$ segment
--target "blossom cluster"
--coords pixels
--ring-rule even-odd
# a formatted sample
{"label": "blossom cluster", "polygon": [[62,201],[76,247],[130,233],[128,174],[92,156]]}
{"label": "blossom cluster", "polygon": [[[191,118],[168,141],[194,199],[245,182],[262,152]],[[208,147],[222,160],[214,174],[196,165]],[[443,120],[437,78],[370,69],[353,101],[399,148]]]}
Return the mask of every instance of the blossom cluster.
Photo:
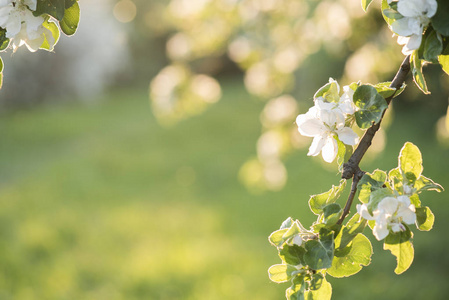
{"label": "blossom cluster", "polygon": [[6,38],[10,39],[12,46],[14,50],[23,45],[25,45],[32,52],[36,51],[47,41],[51,50],[56,42],[50,30],[43,25],[46,20],[43,16],[34,16],[33,13],[37,8],[37,0],[0,0],[0,27],[5,30],[5,34]]}
{"label": "blossom cluster", "polygon": [[376,209],[373,210],[371,215],[368,208],[368,204],[357,204],[357,211],[361,217],[367,220],[374,220],[375,224],[373,228],[373,233],[377,240],[381,240],[388,236],[390,231],[395,232],[405,231],[406,227],[402,224],[414,224],[416,220],[415,207],[411,202],[409,197],[405,195],[395,197],[393,196],[383,198],[378,204]]}
{"label": "blossom cluster", "polygon": [[[438,5],[436,0],[399,0],[397,3],[397,11],[403,17],[396,20],[391,24],[391,28],[394,33],[398,35],[398,43],[404,46],[402,50],[403,54],[407,55],[412,53],[412,52],[420,47],[425,29],[430,23],[432,18],[437,11],[437,7]],[[388,0],[388,4],[392,3],[392,0]]]}
{"label": "blossom cluster", "polygon": [[344,86],[342,95],[340,97],[340,87],[336,81],[331,78],[328,85],[329,91],[319,96],[315,97],[314,104],[306,114],[301,114],[297,117],[296,122],[299,131],[303,136],[312,137],[314,138],[308,153],[309,156],[317,156],[321,151],[323,159],[330,164],[336,157],[338,153],[338,140],[347,145],[356,145],[359,139],[358,135],[347,124],[347,120],[354,114],[357,109],[353,102],[353,98],[354,90],[348,86]]}

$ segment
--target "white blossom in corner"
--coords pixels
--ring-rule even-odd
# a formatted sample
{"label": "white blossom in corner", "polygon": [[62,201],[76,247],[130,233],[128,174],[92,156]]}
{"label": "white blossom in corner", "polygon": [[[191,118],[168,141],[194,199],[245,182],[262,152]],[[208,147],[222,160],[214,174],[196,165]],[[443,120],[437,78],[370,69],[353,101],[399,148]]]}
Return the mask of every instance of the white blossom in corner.
{"label": "white blossom in corner", "polygon": [[54,47],[55,41],[50,31],[43,26],[44,18],[41,16],[34,16],[32,11],[36,10],[37,4],[37,0],[0,0],[0,27],[6,29],[6,37],[11,39],[13,48],[15,50],[22,45],[26,45],[31,52],[37,51],[47,38],[50,48]]}
{"label": "white blossom in corner", "polygon": [[430,18],[434,16],[437,10],[437,0],[399,0],[397,8],[398,12],[404,17],[397,20],[391,24],[392,31],[398,35],[398,43],[404,46],[402,50],[403,54],[407,55],[420,47],[422,39],[423,32],[426,26],[428,26],[430,22]]}
{"label": "white blossom in corner", "polygon": [[408,224],[412,224],[416,222],[415,206],[410,201],[409,196],[404,196],[392,197],[387,197],[381,200],[375,210],[370,215],[367,204],[357,204],[357,211],[361,216],[363,218],[367,220],[375,220],[375,225],[373,228],[373,233],[377,240],[381,240],[388,236],[390,231],[395,232],[405,231],[406,229],[403,223]]}
{"label": "white blossom in corner", "polygon": [[337,155],[338,151],[338,146],[336,138],[337,135],[340,141],[347,145],[357,145],[359,137],[350,127],[345,127],[345,117],[339,109],[333,109],[328,105],[334,105],[334,103],[327,103],[318,99],[315,103],[315,106],[309,109],[308,113],[299,115],[296,120],[299,132],[304,136],[310,137],[314,138],[308,153],[309,156],[316,156],[321,152],[324,160],[329,163],[333,161]]}

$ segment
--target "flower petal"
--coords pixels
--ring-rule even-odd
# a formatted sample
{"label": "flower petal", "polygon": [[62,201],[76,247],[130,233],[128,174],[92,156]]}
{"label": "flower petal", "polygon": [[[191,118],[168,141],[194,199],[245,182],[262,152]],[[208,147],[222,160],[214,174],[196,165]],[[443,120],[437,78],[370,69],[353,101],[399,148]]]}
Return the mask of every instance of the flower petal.
{"label": "flower petal", "polygon": [[396,198],[392,197],[386,197],[380,201],[378,205],[378,209],[385,214],[393,215],[397,210],[398,208],[399,202]]}
{"label": "flower petal", "polygon": [[380,226],[377,224],[376,224],[373,229],[373,234],[376,238],[376,239],[380,241],[388,236],[389,232],[388,228],[385,226]]}
{"label": "flower petal", "polygon": [[325,144],[322,149],[322,156],[325,161],[329,163],[330,163],[334,160],[337,155],[338,151],[338,147],[337,142],[334,137],[328,137],[326,140]]}
{"label": "flower petal", "polygon": [[370,215],[369,211],[368,210],[367,204],[357,204],[356,208],[359,215],[363,218],[367,220],[374,220],[374,217]]}
{"label": "flower petal", "polygon": [[349,145],[355,145],[358,143],[359,137],[351,128],[347,127],[343,127],[343,128],[337,131],[338,136],[341,142],[342,141],[344,144]]}
{"label": "flower petal", "polygon": [[318,155],[321,151],[326,141],[326,139],[320,135],[319,135],[314,138],[312,143],[309,149],[308,156],[314,156]]}
{"label": "flower petal", "polygon": [[398,20],[397,20],[391,24],[391,28],[393,32],[400,36],[409,36],[413,34],[414,33],[412,29],[410,28],[409,23],[409,18],[403,18]]}
{"label": "flower petal", "polygon": [[416,34],[412,35],[411,35],[407,43],[403,48],[402,52],[405,54],[405,53],[409,54],[410,52],[419,48],[421,44],[422,38],[422,34],[418,35],[414,35]]}
{"label": "flower petal", "polygon": [[325,129],[323,122],[314,116],[314,114],[310,113],[310,109],[309,112],[305,114],[302,114],[297,117],[296,122],[298,126],[298,130],[303,136],[314,137],[321,134]]}

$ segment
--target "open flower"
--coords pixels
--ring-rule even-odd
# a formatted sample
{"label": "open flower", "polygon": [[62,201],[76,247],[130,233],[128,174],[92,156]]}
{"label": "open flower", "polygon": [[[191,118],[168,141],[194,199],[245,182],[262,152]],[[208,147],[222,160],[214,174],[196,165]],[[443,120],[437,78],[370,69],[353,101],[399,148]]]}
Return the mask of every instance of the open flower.
{"label": "open flower", "polygon": [[378,205],[371,215],[369,212],[367,204],[357,205],[357,211],[365,220],[375,220],[375,225],[373,228],[373,233],[377,240],[381,240],[388,236],[390,230],[394,232],[405,231],[406,229],[403,223],[408,224],[412,224],[416,221],[415,206],[410,201],[409,196],[400,196],[396,197],[387,197],[381,200]]}
{"label": "open flower", "polygon": [[41,16],[34,16],[32,12],[37,6],[37,0],[0,0],[0,27],[6,29],[6,37],[11,39],[14,50],[23,45],[26,45],[29,50],[33,52],[39,49],[39,48],[44,42],[46,38],[51,49],[55,42],[50,30],[49,30],[43,26],[44,18]]}
{"label": "open flower", "polygon": [[322,152],[322,157],[326,162],[331,163],[335,158],[338,152],[338,145],[335,137],[338,136],[339,140],[345,144],[350,145],[354,145],[358,143],[358,135],[350,128],[345,126],[345,118],[339,109],[334,109],[326,106],[330,105],[334,105],[334,103],[328,103],[318,100],[317,100],[314,107],[310,108],[306,114],[299,115],[296,120],[299,132],[304,136],[313,137],[313,141],[308,153],[309,156],[315,156]]}
{"label": "open flower", "polygon": [[430,18],[434,16],[437,10],[437,0],[399,0],[397,10],[404,18],[399,19],[392,23],[391,26],[392,31],[398,35],[398,44],[404,45],[402,52],[406,55],[419,48],[421,44],[424,28],[430,24]]}

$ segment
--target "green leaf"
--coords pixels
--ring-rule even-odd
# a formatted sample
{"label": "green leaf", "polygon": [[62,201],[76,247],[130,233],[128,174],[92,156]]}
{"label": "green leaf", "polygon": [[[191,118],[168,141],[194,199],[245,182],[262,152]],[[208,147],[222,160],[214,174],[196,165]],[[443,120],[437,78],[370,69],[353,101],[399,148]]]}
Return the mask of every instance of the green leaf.
{"label": "green leaf", "polygon": [[418,88],[425,94],[431,94],[428,90],[426,82],[424,76],[422,72],[422,62],[418,54],[418,50],[414,50],[410,57],[411,67],[413,78],[414,81]]}
{"label": "green leaf", "polygon": [[304,248],[296,245],[287,245],[287,244],[283,246],[283,248],[279,251],[279,255],[283,262],[290,265],[297,265],[302,264],[304,265],[305,263],[303,258],[305,253],[306,252]]}
{"label": "green leaf", "polygon": [[338,136],[334,136],[337,141],[338,149],[337,158],[337,162],[339,169],[340,173],[342,171],[343,165],[344,163],[348,161],[351,156],[353,152],[353,147],[345,144],[339,140]]}
{"label": "green leaf", "polygon": [[378,123],[381,119],[384,112],[388,105],[386,101],[377,91],[373,86],[367,85],[362,85],[357,88],[354,94],[353,99],[354,103],[359,109],[355,113],[356,122],[359,127],[363,129],[367,129],[374,123]]}
{"label": "green leaf", "polygon": [[80,19],[80,9],[79,5],[76,1],[73,5],[65,10],[63,19],[59,22],[61,29],[65,34],[69,36],[75,34],[76,31],[78,27]]}
{"label": "green leaf", "polygon": [[77,3],[78,0],[65,0],[65,9],[68,9],[69,8],[76,3]]}
{"label": "green leaf", "polygon": [[424,49],[423,56],[425,60],[434,63],[438,63],[438,56],[442,53],[443,49],[443,45],[441,37],[437,35],[436,31],[431,31],[424,41]]}
{"label": "green leaf", "polygon": [[440,192],[444,191],[444,188],[440,185],[439,184],[434,182],[429,178],[426,177],[422,175],[415,181],[414,186],[415,190],[416,188],[416,192],[419,192],[428,190]]}
{"label": "green leaf", "polygon": [[383,189],[378,189],[372,192],[370,196],[370,199],[367,206],[368,207],[368,211],[372,214],[375,209],[376,209],[378,205],[384,198],[393,196],[393,191],[387,188],[381,188]]}
{"label": "green leaf", "polygon": [[441,65],[444,72],[449,75],[449,43],[443,51],[442,56],[441,54],[438,58],[438,60]]}
{"label": "green leaf", "polygon": [[288,217],[281,225],[280,229],[284,229],[288,228],[287,229],[291,227],[292,226],[294,221],[293,220],[291,217]]}
{"label": "green leaf", "polygon": [[285,233],[290,229],[286,228],[285,229],[281,229],[274,232],[269,236],[269,240],[271,244],[277,247],[281,247],[285,242],[284,238],[283,238]]}
{"label": "green leaf", "polygon": [[384,98],[387,99],[387,98],[392,96],[396,97],[400,95],[404,90],[406,86],[406,84],[404,83],[399,90],[397,90],[393,88],[389,87],[391,86],[391,81],[387,81],[389,82],[385,82],[379,83],[375,85],[374,86],[379,94]]}
{"label": "green leaf", "polygon": [[449,36],[449,1],[445,0],[437,0],[438,6],[437,13],[433,16],[432,21],[432,25],[435,30],[439,33],[445,36]]}
{"label": "green leaf", "polygon": [[384,245],[384,250],[389,250],[396,258],[397,262],[397,266],[395,270],[395,274],[400,274],[407,270],[413,262],[414,256],[414,249],[412,244],[410,240],[412,236],[410,230],[406,226],[407,230],[403,232],[394,233],[390,233],[385,240]]}
{"label": "green leaf", "polygon": [[341,251],[335,252],[335,256],[332,263],[332,267],[327,270],[327,273],[332,276],[337,278],[346,277],[353,275],[357,273],[361,270],[363,266],[367,266],[370,264],[373,251],[371,243],[367,237],[362,234],[358,234],[353,240],[351,244]]}
{"label": "green leaf", "polygon": [[361,218],[359,214],[356,213],[347,223],[348,224],[344,225],[335,238],[334,242],[335,244],[335,252],[341,251],[349,245],[352,241],[358,234],[363,232],[367,224],[367,220]]}
{"label": "green leaf", "polygon": [[332,264],[332,260],[334,255],[334,239],[332,231],[329,231],[325,229],[321,229],[319,239],[312,240],[306,241],[305,246],[306,252],[304,256],[304,259],[306,263],[311,269],[316,270],[329,268]]}
{"label": "green leaf", "polygon": [[4,51],[9,45],[10,41],[10,39],[6,37],[6,29],[0,28],[0,51]]}
{"label": "green leaf", "polygon": [[372,0],[363,0],[361,1],[362,7],[362,9],[366,12],[370,4],[371,4]]}
{"label": "green leaf", "polygon": [[339,87],[337,82],[331,78],[330,77],[329,83],[328,83],[322,87],[315,93],[314,98],[315,99],[322,97],[328,101],[329,102],[339,102],[340,98],[339,93]]}
{"label": "green leaf", "polygon": [[401,150],[399,157],[399,168],[403,177],[407,180],[409,184],[413,186],[414,182],[421,176],[423,170],[421,153],[418,147],[411,143],[407,141]]}
{"label": "green leaf", "polygon": [[45,39],[43,43],[40,47],[40,49],[43,49],[49,51],[53,51],[55,46],[59,40],[60,34],[59,28],[57,26],[54,22],[48,20],[50,19],[48,18],[41,24],[51,32],[44,32]]}
{"label": "green leaf", "polygon": [[357,186],[359,193],[359,200],[363,203],[368,203],[371,193],[376,190],[384,187],[387,177],[385,172],[377,169],[371,174],[366,172],[359,182]]}
{"label": "green leaf", "polygon": [[314,214],[319,215],[323,212],[324,207],[330,204],[335,202],[340,196],[344,189],[346,185],[346,180],[341,180],[339,186],[332,186],[332,188],[328,191],[324,193],[316,195],[312,195],[310,199],[309,200],[309,204],[310,208]]}
{"label": "green leaf", "polygon": [[323,210],[324,219],[324,223],[329,226],[332,226],[336,224],[341,216],[343,212],[343,211],[340,205],[336,203],[334,203],[327,205]]}
{"label": "green leaf", "polygon": [[34,16],[39,16],[43,14],[48,14],[52,16],[58,20],[58,21],[62,20],[64,16],[65,6],[65,0],[37,0],[37,6],[36,11],[32,12]]}
{"label": "green leaf", "polygon": [[292,281],[292,286],[286,290],[286,296],[287,300],[304,300],[304,287],[305,289],[304,280],[304,276],[300,275],[297,275]]}
{"label": "green leaf", "polygon": [[422,231],[430,231],[433,227],[434,222],[435,218],[434,214],[432,212],[429,207],[418,207],[420,208],[416,208],[416,218],[417,216],[416,222],[418,229]]}
{"label": "green leaf", "polygon": [[390,170],[389,174],[388,175],[389,179],[388,186],[389,184],[390,189],[395,190],[403,194],[403,177],[401,173],[401,171],[398,166],[397,168]]}
{"label": "green leaf", "polygon": [[382,10],[382,14],[387,24],[391,26],[392,23],[398,19],[402,18],[402,15],[401,15],[389,5],[387,0],[382,0],[381,8]]}
{"label": "green leaf", "polygon": [[412,204],[417,208],[421,207],[421,202],[419,198],[419,195],[417,194],[413,194],[410,198],[411,204]]}
{"label": "green leaf", "polygon": [[307,300],[330,300],[332,295],[332,287],[330,283],[324,278],[323,279],[320,288],[316,290],[309,290],[305,291],[304,295],[304,299]]}
{"label": "green leaf", "polygon": [[296,274],[298,270],[295,266],[282,264],[278,264],[270,267],[268,271],[270,280],[274,282],[279,283],[285,282],[291,279],[292,275]]}

